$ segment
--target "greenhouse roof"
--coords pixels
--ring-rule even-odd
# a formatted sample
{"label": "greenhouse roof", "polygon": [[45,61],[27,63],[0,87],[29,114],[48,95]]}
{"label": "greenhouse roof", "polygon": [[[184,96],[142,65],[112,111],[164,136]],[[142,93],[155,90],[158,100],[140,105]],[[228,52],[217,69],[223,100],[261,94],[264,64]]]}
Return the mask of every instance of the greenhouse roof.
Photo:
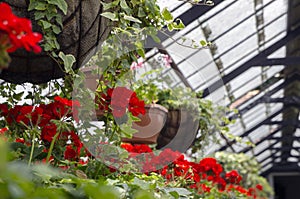
{"label": "greenhouse roof", "polygon": [[[231,0],[214,0],[214,6],[196,5],[182,1],[165,1],[161,0],[161,7],[167,6],[172,12],[174,16],[180,18],[186,26],[184,30],[177,32],[159,34],[162,41],[161,49],[165,50],[173,60],[172,69],[167,69],[167,74],[172,80],[171,86],[187,86],[196,91],[203,91],[204,97],[220,105],[240,110],[238,114],[229,114],[231,118],[236,120],[235,124],[230,125],[230,132],[252,142],[257,146],[253,148],[235,141],[221,140],[221,146],[216,145],[214,150],[223,150],[235,152],[243,152],[255,157],[262,165],[262,173],[266,173],[273,171],[284,171],[299,170],[300,144],[299,101],[299,71],[296,66],[300,61],[299,53],[293,44],[299,42],[300,30],[300,17],[296,10],[300,8],[300,4],[294,5],[294,1],[278,0],[245,0],[241,1]],[[183,46],[202,39],[212,42],[211,48],[194,49]],[[162,50],[155,50],[154,54]]]}

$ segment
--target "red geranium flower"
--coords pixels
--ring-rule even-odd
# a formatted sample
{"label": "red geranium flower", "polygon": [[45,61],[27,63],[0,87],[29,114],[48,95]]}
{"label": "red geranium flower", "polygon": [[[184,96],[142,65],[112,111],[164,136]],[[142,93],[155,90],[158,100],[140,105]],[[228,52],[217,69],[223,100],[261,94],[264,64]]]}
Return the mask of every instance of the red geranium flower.
{"label": "red geranium flower", "polygon": [[122,143],[120,146],[124,149],[128,151],[129,152],[134,152],[134,148],[132,144],[126,143]]}
{"label": "red geranium flower", "polygon": [[77,156],[77,153],[76,152],[71,145],[67,145],[66,148],[65,152],[64,153],[64,158],[68,160],[75,160]]}
{"label": "red geranium flower", "polygon": [[133,116],[138,116],[140,114],[144,115],[146,113],[145,108],[145,104],[143,100],[139,100],[137,96],[136,97],[136,93],[134,93],[130,99],[129,104],[128,110],[132,113]]}
{"label": "red geranium flower", "polygon": [[0,115],[3,116],[7,116],[8,112],[8,105],[6,104],[0,104]]}
{"label": "red geranium flower", "polygon": [[212,158],[206,158],[202,159],[199,163],[199,171],[197,172],[207,172],[212,171],[215,176],[219,176],[220,174],[223,170],[222,166],[218,163],[217,163],[216,159]]}
{"label": "red geranium flower", "polygon": [[15,142],[16,140],[16,142],[24,144],[25,142],[24,138],[16,138]]}
{"label": "red geranium flower", "polygon": [[4,127],[5,128],[1,128],[0,131],[0,135],[3,135],[7,130],[8,132],[8,128]]}
{"label": "red geranium flower", "polygon": [[256,187],[258,190],[262,191],[263,190],[263,186],[261,184],[257,184]]}
{"label": "red geranium flower", "polygon": [[225,177],[227,181],[233,184],[239,184],[242,179],[242,178],[236,170],[232,170],[232,171],[226,173],[225,176]]}
{"label": "red geranium flower", "polygon": [[145,114],[145,111],[146,112],[144,107],[145,105],[144,101],[138,99],[135,92],[125,87],[118,87],[114,88],[110,88],[107,90],[107,94],[102,93],[102,94],[97,95],[95,100],[98,105],[100,110],[109,110],[109,105],[111,105],[111,110],[113,115],[118,118],[123,117],[126,113],[127,108],[130,113],[134,116],[138,116],[140,114]]}
{"label": "red geranium flower", "polygon": [[41,135],[41,139],[44,141],[51,142],[53,138],[57,132],[57,128],[55,124],[51,123],[47,125],[42,128]]}
{"label": "red geranium flower", "polygon": [[36,53],[42,52],[41,51],[41,47],[37,45],[41,40],[42,39],[42,35],[38,33],[34,32],[32,32],[32,28],[31,21],[28,19],[24,18],[20,18],[14,15],[9,5],[5,3],[0,3],[0,14],[1,12],[0,21],[0,31],[5,33],[7,34],[10,41],[10,46],[8,50],[7,48],[7,52],[13,52],[19,48],[20,48],[24,47],[27,51],[31,51],[32,50]]}

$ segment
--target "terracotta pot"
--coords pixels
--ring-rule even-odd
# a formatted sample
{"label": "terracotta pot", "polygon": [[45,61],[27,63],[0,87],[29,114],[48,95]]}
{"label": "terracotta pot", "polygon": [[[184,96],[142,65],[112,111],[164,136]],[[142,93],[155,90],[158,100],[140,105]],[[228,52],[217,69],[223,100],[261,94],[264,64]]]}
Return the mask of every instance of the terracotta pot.
{"label": "terracotta pot", "polygon": [[199,121],[194,119],[194,114],[190,111],[184,110],[174,109],[172,110],[168,110],[167,120],[164,127],[161,131],[157,140],[157,144],[156,148],[159,149],[166,147],[175,150],[182,152],[185,152],[191,145],[195,139],[199,129]]}
{"label": "terracotta pot", "polygon": [[145,115],[141,115],[137,116],[142,120],[139,122],[135,122],[132,127],[137,130],[138,130],[138,132],[134,134],[132,138],[122,138],[123,143],[124,142],[144,144],[153,144],[157,142],[157,139],[161,131],[165,124],[167,117],[168,110],[164,107],[160,105],[156,104],[150,104],[152,105],[147,105],[145,106],[146,110],[146,114]]}
{"label": "terracotta pot", "polygon": [[[85,67],[81,69],[81,73],[82,71],[85,75],[85,88],[89,88],[90,90],[95,91],[97,87],[99,79],[100,80],[102,80],[102,72],[99,72],[97,68],[100,68],[96,66],[91,66],[89,67]],[[96,73],[98,74],[93,74],[92,71],[95,70],[98,72]]]}

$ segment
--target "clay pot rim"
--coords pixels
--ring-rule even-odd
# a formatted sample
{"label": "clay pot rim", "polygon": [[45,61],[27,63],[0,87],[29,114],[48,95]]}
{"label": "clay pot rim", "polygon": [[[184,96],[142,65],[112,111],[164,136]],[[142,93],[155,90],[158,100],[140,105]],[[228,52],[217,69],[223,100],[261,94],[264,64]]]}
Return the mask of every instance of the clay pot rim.
{"label": "clay pot rim", "polygon": [[166,113],[168,113],[168,109],[165,107],[159,104],[151,103],[153,104],[147,104],[146,103],[145,108],[150,109],[158,109]]}

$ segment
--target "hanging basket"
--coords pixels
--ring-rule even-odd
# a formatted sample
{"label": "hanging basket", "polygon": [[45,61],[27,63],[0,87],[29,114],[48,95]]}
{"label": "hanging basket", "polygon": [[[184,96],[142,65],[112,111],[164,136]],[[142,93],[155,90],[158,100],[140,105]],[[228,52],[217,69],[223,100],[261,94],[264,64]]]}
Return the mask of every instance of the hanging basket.
{"label": "hanging basket", "polygon": [[194,119],[194,115],[189,111],[185,110],[173,109],[175,110],[168,110],[167,120],[164,127],[159,135],[157,142],[157,149],[160,149],[164,147],[170,148],[181,152],[185,152],[191,145],[195,139],[199,129],[199,121],[198,121]]}
{"label": "hanging basket", "polygon": [[[99,0],[66,0],[68,7],[67,15],[63,15],[63,27],[62,31],[57,38],[60,45],[60,50],[67,54],[71,54],[75,56],[76,62],[73,67],[76,69],[83,65],[96,51],[97,49],[108,36],[111,30],[110,21],[100,15],[103,11],[103,8]],[[36,54],[20,49],[10,55],[12,59],[8,69],[1,71],[0,78],[8,82],[19,84],[26,82],[30,82],[36,84],[45,83],[53,79],[61,78],[65,75],[63,71],[56,62],[43,51],[41,54]],[[10,5],[14,13],[19,16],[31,19],[33,26],[33,30],[37,32],[41,32],[41,30],[34,20],[34,13],[26,11],[28,10],[29,0],[3,0]],[[110,0],[105,1],[110,2]]]}
{"label": "hanging basket", "polygon": [[161,131],[165,124],[167,117],[168,110],[164,107],[160,105],[156,104],[145,105],[146,113],[145,115],[141,115],[137,116],[142,120],[139,122],[135,122],[132,127],[132,128],[137,130],[138,132],[134,134],[132,138],[122,138],[123,143],[124,142],[128,142],[134,144],[153,144],[157,142],[157,139]]}

